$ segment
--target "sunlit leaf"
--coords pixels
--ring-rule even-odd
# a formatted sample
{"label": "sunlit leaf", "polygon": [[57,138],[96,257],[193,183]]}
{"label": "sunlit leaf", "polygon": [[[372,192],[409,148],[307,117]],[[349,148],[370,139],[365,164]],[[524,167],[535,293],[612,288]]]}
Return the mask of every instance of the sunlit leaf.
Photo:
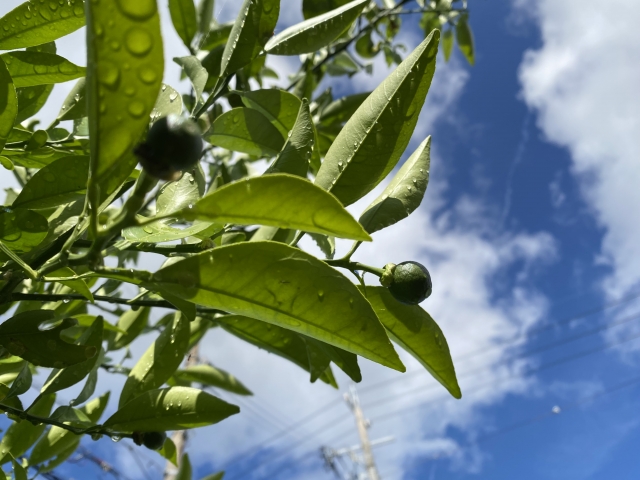
{"label": "sunlit leaf", "polygon": [[198,165],[191,171],[184,172],[181,178],[175,181],[168,182],[161,186],[156,197],[156,214],[160,217],[194,204],[204,195],[206,188],[206,182],[205,175],[200,165]]}
{"label": "sunlit leaf", "polygon": [[176,472],[175,480],[193,480],[192,468],[190,460],[189,455],[185,453],[181,456],[180,464],[177,474]]}
{"label": "sunlit leaf", "polygon": [[39,86],[25,87],[16,89],[16,92],[18,100],[18,113],[16,119],[16,123],[23,122],[23,121],[32,117],[41,110],[53,89],[53,85],[37,85]]}
{"label": "sunlit leaf", "polygon": [[198,22],[196,16],[196,10],[193,0],[169,0],[168,4],[171,17],[175,29],[179,36],[183,41],[185,45],[189,49],[194,37],[198,30]]}
{"label": "sunlit leaf", "polygon": [[[83,279],[70,279],[72,280],[60,281],[57,282],[60,283],[74,290],[84,296],[88,300],[93,303],[94,299],[93,295],[86,283]],[[77,275],[71,268],[67,267],[62,268],[50,273],[49,276],[53,278],[60,278],[73,277]]]}
{"label": "sunlit leaf", "polygon": [[[22,421],[18,423],[12,423],[3,434],[2,440],[0,443],[0,451],[9,453],[15,457],[23,455],[37,440],[45,429],[45,425],[41,424],[35,425],[28,421]],[[29,409],[29,413],[35,416],[48,417],[55,402],[55,394],[39,397]],[[4,456],[5,463],[9,459]]]}
{"label": "sunlit leaf", "polygon": [[178,463],[177,458],[177,450],[175,444],[172,439],[167,437],[164,444],[162,448],[157,452],[174,465],[177,466]]}
{"label": "sunlit leaf", "polygon": [[118,333],[109,344],[109,350],[116,350],[124,347],[130,344],[142,331],[147,326],[150,310],[146,307],[135,310],[131,309],[124,313],[119,319],[115,327],[127,333]]}
{"label": "sunlit leaf", "polygon": [[194,56],[188,56],[186,57],[174,58],[174,61],[183,68],[184,72],[191,82],[196,99],[196,107],[203,103],[202,94],[208,81],[208,72],[202,65],[199,59]]}
{"label": "sunlit leaf", "polygon": [[378,185],[395,166],[402,155],[410,140],[428,91],[434,71],[439,37],[439,32],[435,31],[420,44],[395,71],[388,76],[366,99],[340,132],[327,153],[316,178],[316,184],[331,191],[345,206],[355,202]]}
{"label": "sunlit leaf", "polygon": [[442,38],[442,45],[443,53],[445,61],[448,61],[451,55],[453,49],[454,41],[453,31],[450,29],[443,31]]}
{"label": "sunlit leaf", "polygon": [[7,66],[16,87],[25,87],[61,83],[81,77],[85,75],[85,68],[76,65],[58,55],[49,53],[28,51],[15,51],[0,55]]}
{"label": "sunlit leaf", "polygon": [[177,115],[181,115],[183,108],[183,103],[181,95],[171,86],[163,84],[151,114],[152,121],[156,121],[160,118],[165,117],[171,114]]}
{"label": "sunlit leaf", "polygon": [[[47,235],[48,229],[48,224],[46,219],[41,215],[33,211],[20,209],[12,210],[6,210],[0,211],[0,240],[8,247],[16,253],[24,253],[30,251],[41,243]],[[1,252],[0,258],[4,258]]]}
{"label": "sunlit leaf", "polygon": [[240,93],[243,103],[248,107],[259,111],[275,126],[285,139],[288,135],[293,128],[298,116],[301,104],[301,100],[296,96],[284,90],[278,89],[260,89],[262,90],[247,91]]}
{"label": "sunlit leaf", "polygon": [[63,103],[57,118],[61,121],[66,120],[73,120],[82,118],[87,116],[86,78],[82,77],[78,81],[71,90]]}
{"label": "sunlit leaf", "polygon": [[225,371],[210,365],[199,365],[189,366],[184,369],[179,370],[173,375],[177,380],[201,384],[218,388],[242,395],[252,395],[252,392],[243,385],[237,378]]}

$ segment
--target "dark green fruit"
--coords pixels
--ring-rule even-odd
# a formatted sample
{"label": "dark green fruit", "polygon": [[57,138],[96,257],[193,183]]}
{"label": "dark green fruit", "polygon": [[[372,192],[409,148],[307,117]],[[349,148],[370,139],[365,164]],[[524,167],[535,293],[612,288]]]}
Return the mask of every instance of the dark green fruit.
{"label": "dark green fruit", "polygon": [[164,445],[165,441],[167,437],[165,432],[143,432],[142,444],[149,449],[154,450],[160,450]]}
{"label": "dark green fruit", "polygon": [[198,125],[191,120],[174,115],[170,115],[160,119],[153,124],[148,133],[146,140],[136,148],[135,153],[146,172],[155,177],[165,180],[174,180],[179,177],[181,171],[189,170],[198,162],[202,154],[203,144]]}
{"label": "dark green fruit", "polygon": [[431,295],[432,291],[432,282],[428,270],[418,262],[408,261],[397,265],[389,264],[384,267],[384,273],[381,279],[381,283],[388,288],[393,297],[400,302],[406,304],[415,305],[420,303]]}

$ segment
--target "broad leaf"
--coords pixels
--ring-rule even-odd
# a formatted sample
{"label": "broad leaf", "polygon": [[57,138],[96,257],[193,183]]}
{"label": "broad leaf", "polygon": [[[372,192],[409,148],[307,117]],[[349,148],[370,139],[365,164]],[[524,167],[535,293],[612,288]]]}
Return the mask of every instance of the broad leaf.
{"label": "broad leaf", "polygon": [[10,388],[5,394],[2,403],[6,403],[11,399],[19,396],[27,392],[31,388],[32,384],[32,375],[31,368],[28,362],[24,362],[23,366],[20,372],[16,378],[12,383]]}
{"label": "broad leaf", "polygon": [[407,217],[419,206],[424,196],[428,183],[429,178],[431,137],[428,137],[409,158],[398,172],[384,191],[370,204],[362,215],[359,221],[370,234],[392,225]]}
{"label": "broad leaf", "polygon": [[112,2],[87,2],[87,39],[88,61],[86,84],[91,156],[89,199],[94,209],[129,176],[138,160],[131,154],[132,147],[139,141],[142,134],[148,127],[150,114],[158,96],[164,71],[164,56],[156,0],[125,1]]}
{"label": "broad leaf", "polygon": [[400,64],[396,70],[382,82],[362,104],[340,132],[327,153],[316,178],[316,184],[330,191],[345,205],[352,204],[376,187],[396,165],[409,142],[423,105],[434,73],[439,36],[439,31],[434,31]]}
{"label": "broad leaf", "polygon": [[342,370],[355,382],[360,382],[362,378],[356,355],[352,353],[312,338],[305,338],[308,346],[312,346],[317,350],[321,352]]}
{"label": "broad leaf", "polygon": [[[160,243],[178,240],[196,235],[208,229],[214,224],[211,222],[195,222],[194,225],[182,229],[174,228],[162,223],[156,223],[140,227],[129,227],[123,231],[123,235],[126,240],[134,242],[155,243]],[[220,225],[221,230],[224,225]]]}
{"label": "broad leaf", "polygon": [[192,171],[184,172],[180,179],[172,182],[167,182],[160,188],[156,198],[156,212],[158,216],[163,216],[170,213],[184,208],[194,204],[204,195],[206,188],[206,180],[202,167],[198,164]]}
{"label": "broad leaf", "polygon": [[301,104],[301,100],[296,96],[284,90],[278,89],[261,89],[263,90],[247,91],[240,93],[243,102],[246,106],[259,111],[275,126],[284,138],[287,138],[288,134],[293,128],[299,114]]}
{"label": "broad leaf", "polygon": [[350,0],[303,0],[302,5],[302,9],[305,20],[316,16],[321,15],[347,4]]}
{"label": "broad leaf", "polygon": [[256,110],[248,108],[235,108],[222,114],[215,120],[210,129],[208,140],[212,145],[256,156],[276,156],[284,144],[284,138],[265,116]]}
{"label": "broad leaf", "polygon": [[[65,281],[57,281],[60,283],[74,290],[84,296],[88,300],[93,303],[94,299],[93,295],[85,281],[82,279],[72,279]],[[48,274],[48,276],[54,278],[59,278],[74,277],[78,274],[69,267],[64,267]]]}
{"label": "broad leaf", "polygon": [[[67,388],[78,383],[87,376],[94,366],[99,356],[97,355],[92,358],[86,360],[82,362],[59,370],[54,368],[41,390],[42,394],[53,393]],[[100,349],[103,337],[103,321],[102,317],[98,317],[94,323],[84,332],[77,342],[78,346],[93,347],[96,351]]]}
{"label": "broad leaf", "polygon": [[183,103],[181,95],[171,86],[163,84],[159,95],[156,101],[154,108],[151,113],[151,120],[155,121],[160,118],[165,117],[171,114],[177,115],[181,115],[183,108]]}
{"label": "broad leaf", "polygon": [[331,125],[335,124],[340,125],[349,120],[351,117],[369,96],[372,92],[365,92],[339,98],[328,105],[322,111],[320,117],[320,122],[325,125]]}
{"label": "broad leaf", "polygon": [[191,220],[197,219],[213,221],[219,223],[231,223],[249,225],[256,224],[273,226],[334,235],[338,237],[366,241],[370,239],[362,228],[334,197],[311,183],[305,179],[285,174],[273,174],[239,181],[225,186],[204,197],[193,206],[182,211],[183,216]]}
{"label": "broad leaf", "polygon": [[[35,425],[30,422],[25,420],[18,423],[12,423],[4,433],[0,446],[0,452],[10,453],[14,458],[23,455],[37,440],[45,429],[45,425],[41,424]],[[29,413],[35,416],[48,417],[55,400],[55,395],[46,395],[36,399],[34,403],[29,409]],[[9,458],[3,455],[5,463]]]}
{"label": "broad leaf", "polygon": [[287,28],[270,39],[265,46],[265,51],[270,54],[281,55],[297,55],[314,52],[329,45],[344,33],[358,17],[370,0],[353,0],[345,5]]}
{"label": "broad leaf", "polygon": [[16,92],[18,100],[18,113],[16,119],[16,123],[22,122],[38,113],[44,105],[53,89],[53,85],[41,85],[37,86],[18,88]]}
{"label": "broad leaf", "polygon": [[46,209],[71,202],[79,198],[86,190],[90,160],[88,156],[77,155],[60,158],[38,171],[25,186],[12,205],[14,207],[34,209]]}
{"label": "broad leaf", "polygon": [[123,314],[119,319],[115,327],[127,333],[118,333],[113,340],[109,342],[109,350],[116,350],[124,347],[130,344],[143,330],[147,326],[150,310],[149,308],[145,307],[135,310],[131,309]]}
{"label": "broad leaf", "polygon": [[[77,447],[82,437],[60,427],[52,426],[45,436],[38,441],[31,452],[29,459],[30,464],[35,465],[43,462],[59,455],[73,447]],[[93,400],[79,409],[89,418],[92,423],[97,422],[108,404],[109,392],[107,393]]]}
{"label": "broad leaf", "polygon": [[78,80],[67,96],[62,105],[59,113],[57,119],[61,121],[66,120],[74,120],[83,118],[87,116],[86,80],[84,77]]}
{"label": "broad leaf", "polygon": [[186,56],[188,57],[173,58],[174,61],[183,68],[184,72],[190,80],[196,97],[196,107],[204,103],[202,99],[202,94],[208,81],[208,72],[202,65],[199,59],[194,56]]}
{"label": "broad leaf", "polygon": [[14,81],[15,87],[25,87],[61,83],[85,76],[85,68],[78,66],[63,58],[55,54],[41,52],[27,51],[15,51],[0,55],[4,61]]}
{"label": "broad leaf", "polygon": [[45,322],[52,322],[55,318],[55,312],[50,310],[35,310],[17,314],[0,325],[0,344],[13,354],[22,358],[35,365],[52,368],[63,368],[83,362],[95,356],[98,350],[93,346],[80,346],[67,343],[60,339],[60,332],[76,323],[70,319],[65,319],[54,327],[43,330]]}
{"label": "broad leaf", "polygon": [[141,357],[130,372],[119,399],[120,408],[130,400],[149,390],[155,389],[163,385],[174,373],[182,362],[187,351],[190,334],[189,321],[180,313],[175,313],[171,323],[167,324],[159,336]]}
{"label": "broad leaf", "polygon": [[172,22],[179,36],[183,41],[186,47],[190,49],[190,46],[193,39],[198,30],[198,25],[194,0],[169,0],[168,4]]}
{"label": "broad leaf", "polygon": [[[8,247],[15,252],[19,254],[29,252],[43,241],[47,235],[48,229],[48,224],[46,219],[41,215],[33,211],[20,209],[12,210],[6,209],[0,212],[0,240]],[[4,258],[2,254],[0,252],[0,258]]]}
{"label": "broad leaf", "polygon": [[245,387],[241,382],[232,375],[225,371],[212,366],[203,364],[203,365],[190,366],[176,372],[173,377],[180,381],[185,381],[195,383],[199,383],[208,386],[219,388],[242,395],[252,395],[252,392]]}
{"label": "broad leaf", "polygon": [[413,356],[456,398],[461,398],[461,392],[458,385],[454,367],[446,340],[440,328],[427,312],[417,305],[404,305],[395,300],[386,288],[366,286],[366,296],[393,340]]}
{"label": "broad leaf", "polygon": [[474,65],[475,60],[474,53],[474,42],[472,33],[466,15],[462,15],[456,25],[456,40],[459,48],[465,58],[466,58],[470,65]]}
{"label": "broad leaf", "polygon": [[16,120],[18,109],[18,101],[15,86],[10,74],[5,63],[2,60],[0,55],[0,145],[0,151],[4,148],[5,144],[11,133]]}
{"label": "broad leaf", "polygon": [[229,35],[222,58],[221,69],[221,75],[225,76],[234,73],[252,61],[262,50],[264,46],[275,30],[278,19],[280,7],[280,0],[245,0],[240,8],[240,11]]}
{"label": "broad leaf", "polygon": [[29,0],[17,7],[0,19],[0,50],[5,50],[36,46],[55,40],[75,31],[85,25],[85,14],[82,0],[74,0],[66,1],[52,9],[42,3],[38,3],[34,0]]}
{"label": "broad leaf", "polygon": [[353,284],[340,273],[314,257],[293,247],[273,242],[246,242],[218,248],[188,258],[163,268],[153,275],[152,288],[169,291],[196,304],[217,308],[231,313],[248,316],[307,335],[400,371],[404,368],[370,305]]}
{"label": "broad leaf", "polygon": [[104,424],[105,427],[117,432],[133,432],[164,431],[195,428],[214,424],[232,415],[239,413],[240,409],[200,390],[186,387],[172,387],[148,391],[130,401],[109,418]]}
{"label": "broad leaf", "polygon": [[309,108],[308,100],[304,99],[301,104],[297,119],[292,129],[289,133],[283,149],[278,155],[273,163],[265,173],[269,174],[274,173],[286,173],[299,176],[306,178],[309,168],[309,163],[313,150],[315,138],[315,129]]}

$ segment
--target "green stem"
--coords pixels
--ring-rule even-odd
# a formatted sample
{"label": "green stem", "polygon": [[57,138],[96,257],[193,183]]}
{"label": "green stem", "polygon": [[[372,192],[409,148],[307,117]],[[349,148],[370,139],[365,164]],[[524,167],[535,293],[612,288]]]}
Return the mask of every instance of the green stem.
{"label": "green stem", "polygon": [[3,242],[0,241],[0,250],[3,252],[24,271],[31,280],[38,280],[38,274],[16,254],[12,250],[5,246]]}
{"label": "green stem", "polygon": [[340,259],[336,260],[324,260],[324,262],[331,266],[336,267],[347,269],[353,272],[358,271],[362,271],[370,273],[375,275],[379,277],[384,273],[383,269],[374,267],[356,262],[352,262],[347,259]]}

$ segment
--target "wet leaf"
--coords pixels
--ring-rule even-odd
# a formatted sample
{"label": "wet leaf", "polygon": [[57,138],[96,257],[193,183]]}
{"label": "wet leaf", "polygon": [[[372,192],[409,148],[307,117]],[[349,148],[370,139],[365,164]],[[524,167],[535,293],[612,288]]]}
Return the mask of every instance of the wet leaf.
{"label": "wet leaf", "polygon": [[29,51],[15,51],[0,55],[7,66],[16,87],[26,87],[61,83],[76,79],[85,75],[85,68],[76,65],[58,55],[49,53]]}
{"label": "wet leaf", "polygon": [[184,208],[196,203],[204,194],[206,189],[206,181],[204,172],[199,164],[191,171],[184,172],[181,178],[172,182],[168,182],[161,186],[156,198],[156,215],[163,216]]}
{"label": "wet leaf", "polygon": [[258,111],[264,115],[278,130],[284,139],[288,134],[293,128],[298,116],[301,104],[301,100],[296,96],[284,90],[276,89],[263,89],[261,90],[247,91],[239,93],[244,104],[248,107]]}
{"label": "wet leaf", "polygon": [[15,86],[10,74],[5,63],[2,60],[0,55],[0,104],[2,107],[0,110],[0,151],[4,148],[5,144],[11,133],[16,120],[18,109],[18,101]]}
{"label": "wet leaf", "polygon": [[181,95],[171,86],[163,84],[159,95],[156,101],[154,108],[151,113],[151,118],[153,122],[160,118],[165,117],[171,114],[177,115],[181,115],[183,108],[183,103]]}
{"label": "wet leaf", "polygon": [[104,424],[105,427],[118,432],[133,432],[164,431],[195,428],[214,424],[232,415],[239,413],[240,409],[200,390],[186,387],[172,387],[148,391],[130,401],[109,418]]}
{"label": "wet leaf", "polygon": [[[196,235],[210,228],[215,223],[203,221],[204,222],[196,222],[192,225],[182,229],[174,228],[162,223],[156,223],[140,227],[131,227],[124,230],[123,235],[126,240],[134,242],[153,243],[160,243],[178,240]],[[223,225],[220,225],[219,229],[223,229]]]}
{"label": "wet leaf", "polygon": [[224,24],[218,25],[208,31],[201,43],[200,49],[205,50],[212,50],[219,46],[225,46],[233,27],[233,23]]}
{"label": "wet leaf", "polygon": [[193,41],[194,37],[198,30],[198,22],[196,16],[196,10],[193,0],[168,0],[169,10],[174,27],[179,36],[183,41],[186,47],[190,49],[191,42]]}
{"label": "wet leaf", "polygon": [[242,395],[252,395],[252,392],[243,385],[237,378],[225,371],[210,365],[199,365],[189,366],[184,369],[178,370],[173,377],[179,381],[183,381],[201,384],[218,388]]}
{"label": "wet leaf", "polygon": [[[34,425],[28,421],[22,421],[18,423],[12,423],[4,433],[0,446],[0,451],[10,453],[14,458],[23,455],[37,440],[43,432],[46,426],[44,424]],[[55,402],[55,394],[39,397],[29,409],[29,413],[35,416],[44,417],[48,417]],[[5,455],[4,459],[5,463],[8,459]]]}
{"label": "wet leaf", "polygon": [[37,86],[18,88],[16,92],[18,100],[18,113],[16,119],[16,124],[32,117],[39,112],[46,102],[53,89],[53,85],[39,85]]}
{"label": "wet leaf", "polygon": [[342,97],[332,102],[323,109],[320,118],[321,124],[329,126],[334,124],[341,125],[350,119],[351,117],[369,96],[372,92],[366,92]]}
{"label": "wet leaf", "polygon": [[[29,252],[40,244],[47,237],[48,227],[47,220],[41,215],[33,211],[20,209],[13,210],[5,209],[0,212],[0,240],[13,251],[19,254]],[[0,252],[0,259],[5,257]]]}
{"label": "wet leaf", "polygon": [[[88,300],[93,303],[94,301],[94,297],[86,283],[83,279],[71,279],[73,280],[61,281],[57,281],[60,283],[74,290],[84,296]],[[49,277],[54,278],[73,277],[78,274],[71,269],[67,267],[62,268],[48,274]]]}
{"label": "wet leaf", "polygon": [[208,77],[209,75],[207,70],[202,65],[199,59],[194,56],[189,56],[172,59],[182,67],[185,73],[191,82],[197,100],[195,105],[194,110],[205,102],[202,100],[202,94],[207,84]]}
{"label": "wet leaf", "polygon": [[435,31],[422,42],[393,73],[386,78],[362,104],[342,129],[329,149],[316,178],[316,184],[332,192],[345,206],[353,203],[375,188],[397,164],[410,140],[428,91],[434,71],[439,37],[439,32]]}
{"label": "wet leaf", "polygon": [[59,113],[57,119],[61,121],[66,120],[73,120],[83,118],[87,116],[86,79],[83,77],[78,80],[67,96],[62,105]]}

